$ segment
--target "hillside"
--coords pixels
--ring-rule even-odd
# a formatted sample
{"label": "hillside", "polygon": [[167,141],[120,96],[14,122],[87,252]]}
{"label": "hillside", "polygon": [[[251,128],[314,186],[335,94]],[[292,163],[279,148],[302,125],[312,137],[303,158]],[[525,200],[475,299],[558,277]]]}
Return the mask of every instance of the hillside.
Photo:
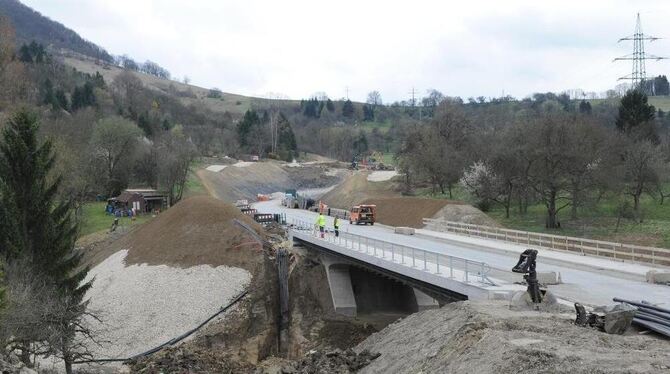
{"label": "hillside", "polygon": [[8,17],[11,21],[16,31],[17,44],[33,42],[33,40],[46,46],[50,46],[53,49],[68,49],[87,56],[109,62],[113,60],[112,56],[102,48],[95,44],[86,40],[80,36],[74,31],[59,23],[54,21],[16,0],[0,0],[0,13]]}

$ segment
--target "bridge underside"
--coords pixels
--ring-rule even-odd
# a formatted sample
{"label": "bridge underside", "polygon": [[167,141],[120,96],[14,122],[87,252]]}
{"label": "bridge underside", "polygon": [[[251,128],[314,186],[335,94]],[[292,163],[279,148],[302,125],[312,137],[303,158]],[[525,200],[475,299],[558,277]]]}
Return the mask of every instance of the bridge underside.
{"label": "bridge underside", "polygon": [[309,242],[294,238],[295,243],[307,248],[315,253],[325,268],[330,288],[334,308],[337,313],[349,316],[360,314],[383,312],[411,313],[428,309],[436,308],[445,303],[457,301],[468,300],[467,296],[432,284],[408,277],[378,266],[346,256]]}

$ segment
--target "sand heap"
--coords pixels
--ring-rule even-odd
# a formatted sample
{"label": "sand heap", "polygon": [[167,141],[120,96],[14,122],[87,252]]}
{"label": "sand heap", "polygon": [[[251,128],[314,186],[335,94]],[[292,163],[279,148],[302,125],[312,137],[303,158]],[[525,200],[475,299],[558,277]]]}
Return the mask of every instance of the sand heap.
{"label": "sand heap", "polygon": [[182,201],[113,244],[114,250],[128,249],[127,265],[135,264],[166,265],[185,267],[200,265],[225,266],[239,267],[252,271],[253,265],[259,261],[261,256],[249,255],[259,250],[259,246],[247,232],[234,223],[233,219],[238,219],[255,228],[257,232],[261,232],[260,227],[249,217],[242,214],[238,209],[231,205],[207,196],[197,196]]}

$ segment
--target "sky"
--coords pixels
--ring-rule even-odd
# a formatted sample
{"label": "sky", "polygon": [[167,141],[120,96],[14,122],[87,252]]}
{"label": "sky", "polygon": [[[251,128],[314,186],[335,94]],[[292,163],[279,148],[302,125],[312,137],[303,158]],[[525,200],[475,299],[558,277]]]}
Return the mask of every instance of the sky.
{"label": "sky", "polygon": [[[421,0],[406,1],[348,0],[328,1],[304,0],[20,0],[26,5],[78,32],[83,37],[118,55],[126,54],[138,61],[152,60],[166,68],[177,78],[188,76],[193,84],[207,88],[216,87],[226,92],[257,96],[282,94],[294,99],[306,98],[320,91],[337,100],[348,95],[352,100],[364,101],[369,91],[378,90],[384,102],[409,100],[413,88],[420,98],[430,89],[436,89],[449,96],[472,97],[498,97],[503,94],[523,98],[535,92],[560,92],[571,89],[600,92],[615,87],[618,77],[631,73],[630,62],[612,62],[613,58],[633,52],[632,42],[617,43],[617,39],[634,33],[636,12],[640,13],[644,33],[670,38],[670,0],[627,1],[623,0],[539,1],[504,0],[435,1]],[[647,53],[670,56],[670,40],[660,40],[646,45]],[[647,62],[647,75],[670,74],[670,61]]]}

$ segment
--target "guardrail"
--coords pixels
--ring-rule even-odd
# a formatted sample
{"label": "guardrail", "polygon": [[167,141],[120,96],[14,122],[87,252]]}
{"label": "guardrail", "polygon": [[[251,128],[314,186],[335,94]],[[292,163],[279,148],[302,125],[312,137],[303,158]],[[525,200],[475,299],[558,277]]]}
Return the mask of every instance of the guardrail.
{"label": "guardrail", "polygon": [[337,237],[333,231],[325,231],[322,239],[319,230],[315,224],[292,218],[290,229],[295,231],[304,232],[319,240],[325,241],[353,251],[362,252],[384,260],[414,268],[420,268],[434,274],[454,278],[455,273],[462,273],[466,284],[473,276],[484,284],[497,285],[486,276],[491,269],[489,265],[483,262],[452,256],[381,240],[341,231]]}
{"label": "guardrail", "polygon": [[436,219],[423,218],[423,222],[429,230],[454,233],[483,238],[492,239],[542,248],[578,253],[584,255],[603,257],[622,261],[641,262],[670,266],[670,249],[641,246],[582,238],[538,233],[470,224]]}

